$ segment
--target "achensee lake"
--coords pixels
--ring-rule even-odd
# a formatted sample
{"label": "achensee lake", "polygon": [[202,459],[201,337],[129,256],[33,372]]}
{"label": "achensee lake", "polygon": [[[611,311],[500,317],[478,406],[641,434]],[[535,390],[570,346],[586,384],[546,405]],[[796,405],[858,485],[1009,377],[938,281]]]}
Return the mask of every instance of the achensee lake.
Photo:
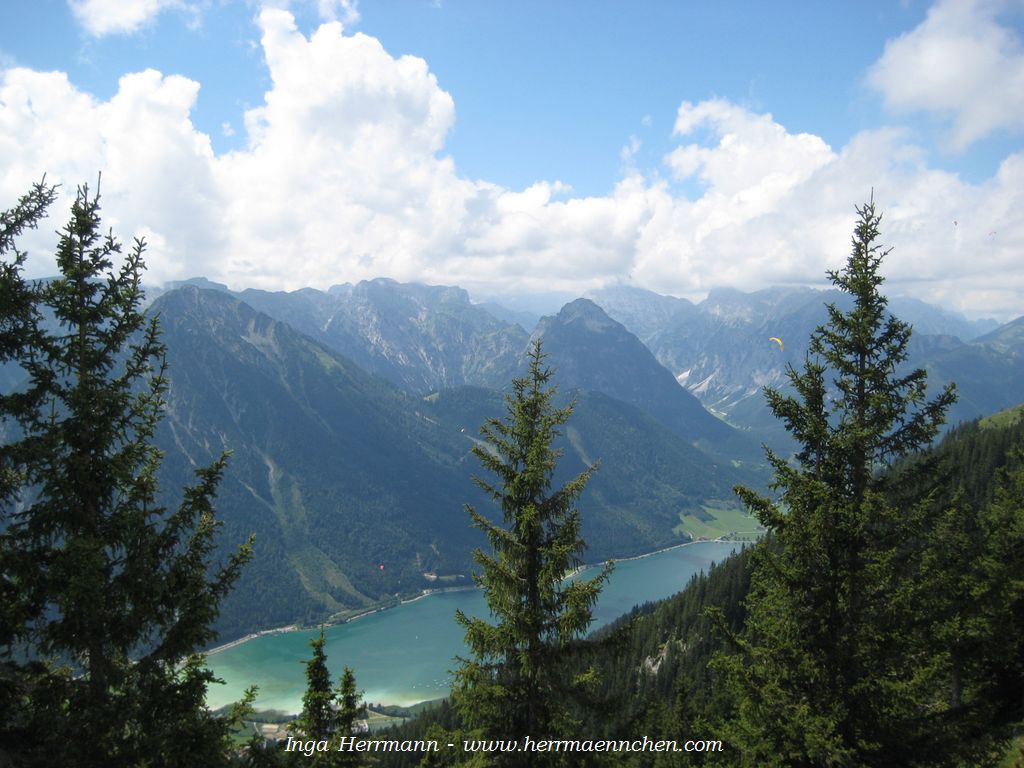
{"label": "achensee lake", "polygon": [[[338,678],[345,664],[353,668],[365,701],[403,705],[448,695],[454,656],[464,653],[463,630],[454,621],[456,607],[473,616],[487,615],[486,605],[478,589],[431,595],[330,628],[325,631],[328,661],[333,677]],[[247,685],[259,685],[256,708],[299,712],[305,685],[303,661],[310,659],[309,639],[319,633],[319,629],[266,635],[208,656],[208,666],[227,684],[210,686],[208,705],[215,708],[239,699]],[[667,597],[681,590],[692,576],[726,557],[738,546],[732,543],[700,542],[617,563],[614,572],[605,586],[595,612],[594,629],[629,611],[635,605]]]}

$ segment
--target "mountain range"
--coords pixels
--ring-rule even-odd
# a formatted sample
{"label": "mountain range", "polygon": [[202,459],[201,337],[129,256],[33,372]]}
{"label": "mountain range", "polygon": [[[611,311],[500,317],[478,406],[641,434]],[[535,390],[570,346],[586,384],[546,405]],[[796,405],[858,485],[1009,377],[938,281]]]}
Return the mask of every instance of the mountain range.
{"label": "mountain range", "polygon": [[[156,439],[166,456],[161,486],[174,490],[187,483],[191,472],[227,450],[233,452],[217,503],[226,546],[256,532],[256,556],[225,603],[220,628],[228,636],[263,627],[353,613],[430,587],[468,585],[472,550],[484,541],[470,526],[462,504],[471,502],[485,514],[497,514],[470,480],[480,467],[469,450],[479,444],[478,427],[488,418],[503,415],[501,391],[467,384],[424,394],[405,391],[381,375],[367,371],[334,348],[226,292],[187,285],[160,296],[150,309],[159,314],[168,356],[170,384],[166,415]],[[584,386],[586,376],[561,380],[562,402],[575,401],[575,413],[558,444],[564,454],[558,480],[565,479],[595,462],[602,462],[580,503],[591,559],[637,554],[688,540],[687,521],[705,516],[705,507],[737,509],[730,490],[735,483],[760,482],[756,467],[736,466],[693,445],[715,437],[704,430],[733,430],[710,415],[659,366],[633,336],[587,301],[584,308],[615,327],[607,330],[646,354],[651,373],[664,376],[695,420],[665,424],[633,404]],[[574,325],[572,311],[551,320],[552,347],[558,348],[562,325]],[[552,352],[552,363],[569,360],[568,354]]]}
{"label": "mountain range", "polygon": [[[823,291],[806,288],[771,288],[747,294],[733,289],[715,289],[699,304],[635,288],[616,287],[590,293],[589,297],[633,333],[650,349],[656,358],[711,411],[763,442],[783,450],[789,447],[787,435],[763,403],[762,387],[787,388],[786,366],[801,368],[813,330],[828,321],[826,303],[849,310],[849,297],[835,290]],[[896,298],[889,302],[890,313],[913,326],[908,367],[922,367],[929,371],[929,383],[932,393],[950,381],[958,384],[959,400],[947,415],[950,426],[1024,401],[1024,340],[1021,333],[1024,317],[1001,326],[993,320],[970,321],[960,315],[912,299]],[[769,340],[773,337],[783,340],[783,348]]]}
{"label": "mountain range", "polygon": [[[534,323],[529,315],[474,303],[461,288],[405,284],[383,279],[291,292],[241,291],[197,278],[171,287],[150,306],[160,317],[168,357],[170,390],[157,441],[166,456],[161,477],[169,502],[196,470],[227,450],[232,454],[217,502],[225,550],[256,532],[256,556],[227,600],[218,625],[224,639],[267,627],[347,616],[430,588],[469,585],[473,548],[485,544],[462,507],[468,503],[491,517],[499,514],[470,479],[481,470],[470,449],[481,444],[480,424],[503,414],[511,377],[523,372],[531,338],[541,340],[563,404],[573,402],[575,410],[557,443],[563,454],[555,481],[562,482],[594,463],[600,465],[580,502],[589,561],[633,555],[688,540],[753,529],[731,492],[737,483],[764,488],[768,478],[759,443],[786,448],[786,436],[764,405],[761,386],[785,386],[785,366],[801,364],[810,332],[825,319],[824,301],[840,301],[838,294],[802,289],[771,289],[753,294],[716,290],[699,304],[634,289],[608,289],[576,300]],[[928,367],[934,384],[957,380],[961,395],[953,420],[972,418],[1024,401],[1024,318],[994,328],[919,303],[895,301],[889,306],[929,331],[915,334],[911,364]],[[4,387],[15,386],[18,371],[4,369]]]}

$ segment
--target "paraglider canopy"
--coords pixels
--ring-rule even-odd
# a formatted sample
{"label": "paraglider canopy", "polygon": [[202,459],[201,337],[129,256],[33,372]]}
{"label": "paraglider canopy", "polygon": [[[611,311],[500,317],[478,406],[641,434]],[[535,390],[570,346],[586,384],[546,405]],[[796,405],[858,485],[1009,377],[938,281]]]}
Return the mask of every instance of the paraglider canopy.
{"label": "paraglider canopy", "polygon": [[781,350],[784,350],[784,345],[781,339],[777,337],[770,337],[769,341],[773,341],[779,344]]}

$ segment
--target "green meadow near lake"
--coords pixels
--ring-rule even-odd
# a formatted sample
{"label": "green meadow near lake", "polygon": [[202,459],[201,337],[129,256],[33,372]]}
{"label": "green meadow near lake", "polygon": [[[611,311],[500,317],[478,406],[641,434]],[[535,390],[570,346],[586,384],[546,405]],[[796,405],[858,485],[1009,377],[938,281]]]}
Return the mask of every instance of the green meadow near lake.
{"label": "green meadow near lake", "polygon": [[[325,629],[328,662],[336,678],[345,664],[353,668],[366,702],[406,705],[448,695],[453,657],[464,652],[463,631],[454,621],[456,607],[471,615],[486,615],[486,605],[478,589],[434,594]],[[258,684],[257,709],[298,712],[305,686],[303,661],[310,659],[309,639],[317,635],[320,630],[302,630],[265,635],[209,655],[208,665],[226,684],[211,686],[206,700],[215,709],[238,699],[248,685]],[[736,543],[700,542],[618,562],[603,591],[595,612],[594,629],[607,623],[641,603],[661,599],[681,590],[692,576],[727,557],[736,547]]]}

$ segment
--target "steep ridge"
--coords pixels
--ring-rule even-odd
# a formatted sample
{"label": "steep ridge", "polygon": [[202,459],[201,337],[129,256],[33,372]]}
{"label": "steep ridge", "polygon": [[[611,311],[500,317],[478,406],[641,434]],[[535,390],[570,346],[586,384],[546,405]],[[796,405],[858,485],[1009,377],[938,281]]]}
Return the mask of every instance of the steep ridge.
{"label": "steep ridge", "polygon": [[960,400],[950,409],[948,423],[952,425],[1016,405],[1024,400],[1024,315],[968,343],[943,336],[941,344],[933,337],[924,337],[932,342],[921,354],[919,364],[928,369],[930,383],[956,382]]}
{"label": "steep ridge", "polygon": [[[574,413],[554,445],[562,452],[554,482],[563,483],[584,470],[589,464],[599,464],[580,502],[590,560],[635,554],[686,541],[691,535],[687,520],[706,518],[705,507],[740,510],[731,488],[740,483],[762,488],[766,476],[755,469],[733,467],[731,462],[713,459],[638,408],[599,392],[569,388],[557,369],[554,380],[562,382],[557,398],[559,406],[574,402]],[[439,392],[427,398],[427,414],[478,444],[478,426],[504,410],[502,394],[473,386]]]}
{"label": "steep ridge", "polygon": [[168,349],[171,384],[166,418],[158,438],[167,455],[165,487],[179,487],[191,467],[208,463],[224,449],[233,452],[218,504],[226,523],[226,539],[236,541],[252,530],[257,534],[256,558],[225,606],[224,625],[238,629],[256,617],[262,626],[364,607],[396,593],[412,593],[430,584],[423,574],[464,571],[474,538],[466,526],[460,504],[474,494],[458,467],[463,447],[416,412],[417,401],[335,353],[224,293],[185,288],[162,296],[156,303]]}
{"label": "steep ridge", "polygon": [[671,374],[639,339],[590,300],[579,299],[568,304],[555,316],[542,319],[534,334],[542,340],[551,362],[559,371],[565,386],[601,392],[635,406],[688,441],[720,454],[751,460],[760,456],[757,447],[736,430],[707,411],[696,397],[679,384]]}

